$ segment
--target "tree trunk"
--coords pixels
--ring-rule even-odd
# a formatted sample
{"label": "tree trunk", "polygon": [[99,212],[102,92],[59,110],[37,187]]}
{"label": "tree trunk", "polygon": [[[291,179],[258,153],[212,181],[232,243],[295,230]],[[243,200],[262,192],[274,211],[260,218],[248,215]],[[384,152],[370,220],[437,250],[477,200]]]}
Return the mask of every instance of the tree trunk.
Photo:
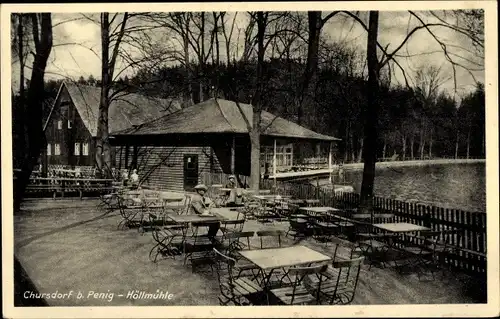
{"label": "tree trunk", "polygon": [[359,163],[362,162],[363,146],[363,139],[361,139],[360,142],[360,146],[359,151],[358,158],[357,162]]}
{"label": "tree trunk", "polygon": [[18,53],[20,61],[19,88],[19,96],[18,103],[16,113],[22,116],[16,116],[16,121],[15,125],[19,127],[16,143],[16,149],[22,150],[17,154],[22,154],[26,151],[25,144],[25,137],[27,133],[24,119],[26,114],[29,114],[26,112],[25,97],[25,79],[24,70],[25,72],[24,49],[23,45],[24,37],[24,32],[23,14],[19,13],[18,16],[18,26],[17,30],[18,36]]}
{"label": "tree trunk", "polygon": [[379,68],[377,56],[377,46],[379,11],[370,11],[369,16],[369,22],[367,46],[368,81],[366,91],[368,104],[364,109],[364,149],[363,153],[364,165],[360,199],[360,209],[361,213],[373,213],[373,193],[375,174],[377,135],[377,120],[379,104],[378,100],[379,80]]}
{"label": "tree trunk", "polygon": [[185,95],[186,97],[187,102],[187,106],[192,105],[195,99],[193,97],[194,92],[193,88],[192,77],[192,73],[190,61],[189,48],[189,35],[188,31],[190,27],[190,21],[187,17],[185,23],[184,29],[186,30],[183,36],[184,61],[185,63],[187,83],[187,91]]}
{"label": "tree trunk", "polygon": [[412,161],[414,158],[414,136],[412,133],[410,140],[410,155]]}
{"label": "tree trunk", "polygon": [[[25,117],[26,133],[26,153],[21,168],[21,173],[17,176],[14,194],[14,211],[19,210],[21,201],[24,196],[25,189],[29,181],[30,176],[34,167],[37,163],[42,148],[46,146],[46,142],[45,135],[43,131],[42,116],[44,89],[44,76],[48,58],[52,48],[52,22],[50,13],[34,14],[31,15],[33,30],[33,36],[35,40],[35,54],[32,68],[30,85],[28,91],[26,107],[26,113],[22,115]],[[39,21],[41,27],[39,33]]]}
{"label": "tree trunk", "polygon": [[250,156],[251,165],[250,180],[251,183],[250,188],[255,191],[258,191],[260,186],[260,135],[258,131],[252,128],[252,130],[250,133],[251,153]]}
{"label": "tree trunk", "polygon": [[456,139],[455,148],[455,159],[458,159],[459,142],[459,131],[457,131]]}
{"label": "tree trunk", "polygon": [[220,50],[219,46],[218,29],[218,17],[217,13],[213,12],[214,20],[215,43],[216,53],[216,58],[215,63],[218,67],[220,63]]}
{"label": "tree trunk", "polygon": [[406,136],[403,136],[402,139],[402,160],[404,161],[406,158]]}
{"label": "tree trunk", "polygon": [[346,133],[344,143],[344,162],[347,162],[348,160],[349,149],[347,141],[349,141],[349,124],[350,126],[349,122],[347,126],[346,124]]}
{"label": "tree trunk", "polygon": [[466,159],[469,159],[470,142],[470,141],[470,127],[467,135],[467,139],[466,144],[467,142],[466,146],[467,144],[466,153]]}
{"label": "tree trunk", "polygon": [[354,138],[351,134],[350,141],[351,158],[351,162],[354,163],[355,163],[356,159],[356,157],[354,145]]}
{"label": "tree trunk", "polygon": [[110,45],[109,30],[110,26],[109,19],[109,13],[102,13],[101,30],[102,58],[102,65],[101,74],[102,78],[101,83],[101,92],[97,127],[96,150],[96,165],[103,177],[108,177],[111,173],[110,169],[111,165],[109,138],[108,116],[109,106],[109,92],[111,81],[109,74],[109,43]]}
{"label": "tree trunk", "polygon": [[299,93],[297,115],[297,124],[302,125],[304,112],[303,108],[305,103],[303,102],[310,101],[311,89],[314,85],[318,61],[318,56],[320,36],[322,24],[321,17],[321,11],[308,11],[308,44],[307,59],[302,81],[302,87]]}
{"label": "tree trunk", "polygon": [[432,152],[433,138],[433,134],[432,129],[430,133],[429,144],[429,150],[428,155],[429,153],[429,159],[432,159]]}
{"label": "tree trunk", "polygon": [[385,138],[384,141],[382,155],[382,157],[385,161],[386,153],[386,148],[387,144]]}
{"label": "tree trunk", "polygon": [[260,132],[262,103],[261,98],[263,82],[264,45],[264,37],[266,25],[266,17],[264,12],[259,11],[257,14],[257,22],[258,28],[257,32],[258,48],[257,70],[256,74],[257,82],[257,88],[253,99],[254,103],[252,122],[252,127],[249,132],[251,145],[251,189],[258,193],[260,185]]}

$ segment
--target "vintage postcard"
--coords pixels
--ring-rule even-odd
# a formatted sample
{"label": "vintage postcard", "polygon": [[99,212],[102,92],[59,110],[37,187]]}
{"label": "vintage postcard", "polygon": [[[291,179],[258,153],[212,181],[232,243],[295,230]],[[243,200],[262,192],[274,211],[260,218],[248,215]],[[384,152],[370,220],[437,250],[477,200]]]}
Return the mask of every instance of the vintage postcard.
{"label": "vintage postcard", "polygon": [[336,1],[326,2],[43,4],[30,5],[10,4],[1,5],[2,85],[2,144],[3,316],[9,318],[267,318],[495,316],[499,314],[498,103],[498,62],[497,5],[494,1]]}

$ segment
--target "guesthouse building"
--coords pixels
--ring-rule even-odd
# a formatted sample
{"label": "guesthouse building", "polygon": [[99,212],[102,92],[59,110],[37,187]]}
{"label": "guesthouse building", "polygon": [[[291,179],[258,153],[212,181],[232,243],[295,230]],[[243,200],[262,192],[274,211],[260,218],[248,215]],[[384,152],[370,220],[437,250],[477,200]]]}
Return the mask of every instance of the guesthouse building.
{"label": "guesthouse building", "polygon": [[[44,127],[47,144],[47,148],[42,154],[42,169],[72,168],[81,167],[95,167],[95,159],[98,113],[101,93],[100,87],[64,82],[61,86]],[[164,116],[180,109],[182,105],[174,100],[159,99],[137,94],[122,92],[115,92],[111,91],[113,97],[109,107],[109,131],[111,135],[115,132],[124,130],[135,126]],[[112,152],[113,159],[116,153],[113,147]]]}
{"label": "guesthouse building", "polygon": [[[235,173],[243,184],[249,184],[246,180],[250,173],[250,145],[248,125],[252,123],[253,109],[251,105],[216,98],[212,98],[198,104],[187,107],[145,123],[113,133],[111,141],[116,150],[116,168],[125,168],[135,164],[140,172],[142,185],[177,190],[191,190],[198,182],[212,183],[226,183],[220,178],[214,179],[214,176],[221,176]],[[261,172],[265,171],[266,166],[273,172],[293,167],[295,155],[294,150],[298,144],[309,145],[314,149],[318,145],[329,150],[331,163],[332,148],[339,139],[318,133],[263,110],[261,116]]]}

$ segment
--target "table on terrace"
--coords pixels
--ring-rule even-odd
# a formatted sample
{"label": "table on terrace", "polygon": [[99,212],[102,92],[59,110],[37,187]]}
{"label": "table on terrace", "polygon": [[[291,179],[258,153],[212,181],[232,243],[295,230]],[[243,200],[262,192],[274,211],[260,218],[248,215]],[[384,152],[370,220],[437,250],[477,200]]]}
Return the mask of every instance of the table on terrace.
{"label": "table on terrace", "polygon": [[254,198],[262,200],[276,200],[278,196],[279,196],[283,199],[287,198],[291,198],[291,196],[290,195],[253,195]]}
{"label": "table on terrace", "polygon": [[337,212],[341,210],[331,207],[300,207],[299,210],[303,211],[308,215],[312,217],[316,217],[323,216],[331,212]]}
{"label": "table on terrace", "polygon": [[218,222],[226,220],[226,218],[216,212],[213,212],[212,214],[208,216],[204,216],[196,214],[181,215],[175,214],[166,214],[166,217],[179,224],[186,223],[207,222]]}
{"label": "table on terrace", "polygon": [[409,223],[401,222],[397,222],[399,223],[387,223],[373,224],[374,227],[390,232],[395,233],[405,233],[421,231],[426,231],[430,230],[430,228],[422,226]]}
{"label": "table on terrace", "polygon": [[286,268],[297,266],[305,266],[317,263],[323,263],[331,261],[331,257],[318,252],[305,246],[299,245],[287,247],[250,250],[244,250],[239,252],[241,256],[242,256],[254,264],[259,268],[261,277],[262,279],[261,284],[267,292],[270,290],[270,281],[274,271],[278,269],[284,269],[286,277],[287,272]]}
{"label": "table on terrace", "polygon": [[[409,233],[423,231],[429,231],[430,228],[422,226],[409,223],[401,222],[397,222],[395,223],[385,223],[373,224],[373,226],[384,231],[395,234],[399,237],[404,234]],[[394,239],[390,237],[388,239],[388,243],[390,247],[394,247],[395,243]]]}

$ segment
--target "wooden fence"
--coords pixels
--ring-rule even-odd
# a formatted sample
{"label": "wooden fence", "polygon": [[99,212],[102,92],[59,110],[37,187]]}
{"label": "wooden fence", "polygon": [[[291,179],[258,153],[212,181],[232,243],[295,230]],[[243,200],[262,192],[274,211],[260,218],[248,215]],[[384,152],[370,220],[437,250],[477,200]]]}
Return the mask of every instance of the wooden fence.
{"label": "wooden fence", "polygon": [[[395,222],[407,222],[424,226],[436,231],[451,229],[457,229],[463,232],[463,236],[453,236],[449,237],[449,243],[457,248],[457,253],[447,255],[446,260],[450,266],[470,273],[484,275],[486,274],[487,233],[486,228],[486,212],[470,212],[417,203],[413,203],[374,196],[373,201],[374,213],[395,214]],[[316,186],[308,182],[278,181],[274,185],[274,180],[263,180],[260,184],[261,189],[268,189],[275,193],[283,195],[289,195],[295,198],[308,199],[319,199],[321,206],[329,206],[348,210],[358,208],[360,200],[360,195],[356,193],[346,193]],[[224,184],[227,180],[227,175],[220,173],[205,177],[203,182],[210,186],[209,179],[218,182],[213,184]]]}
{"label": "wooden fence", "polygon": [[[470,212],[416,203],[412,203],[374,196],[373,201],[374,214],[395,214],[395,222],[407,222],[427,227],[435,231],[454,229],[462,231],[462,236],[450,236],[449,244],[458,248],[457,254],[449,254],[446,258],[450,266],[472,273],[486,274],[487,233],[486,228],[486,213],[480,212]],[[284,195],[290,195],[297,198],[314,198],[320,200],[320,205],[346,209],[354,209],[359,207],[360,195],[355,193],[336,192],[332,189],[321,188],[308,183],[277,181],[276,187],[271,179],[262,183],[263,188],[270,189],[274,192]]]}

